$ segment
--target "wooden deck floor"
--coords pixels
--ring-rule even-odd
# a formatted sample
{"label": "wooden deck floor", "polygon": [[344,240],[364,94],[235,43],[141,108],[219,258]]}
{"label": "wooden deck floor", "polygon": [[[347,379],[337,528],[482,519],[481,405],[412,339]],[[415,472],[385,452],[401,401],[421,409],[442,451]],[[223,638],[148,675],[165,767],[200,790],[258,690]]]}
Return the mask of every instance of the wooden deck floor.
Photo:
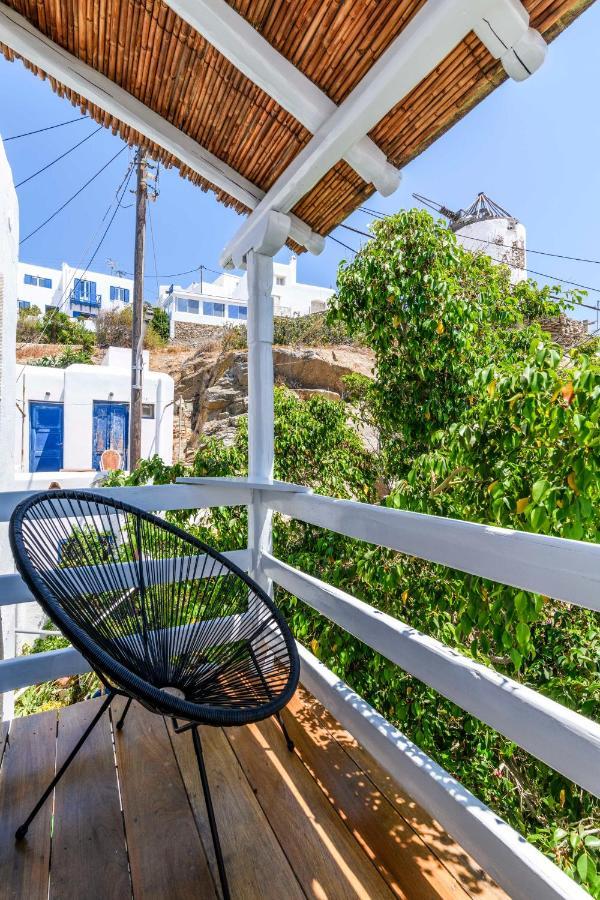
{"label": "wooden deck floor", "polygon": [[[203,735],[208,771],[232,895],[237,900],[293,900],[304,897],[326,900],[357,898],[477,898],[495,900],[505,896],[458,845],[447,836],[310,696],[300,690],[284,717],[298,749],[290,754],[274,721],[237,729],[203,729]],[[13,721],[7,740],[0,734],[0,897],[36,900],[43,898],[137,898],[165,900],[218,897],[216,870],[190,733],[174,734],[169,724],[134,703],[122,732],[113,734],[112,723],[119,710],[116,702],[110,717],[104,716],[50,799],[31,826],[26,840],[17,846],[12,835],[98,708],[99,699]]]}

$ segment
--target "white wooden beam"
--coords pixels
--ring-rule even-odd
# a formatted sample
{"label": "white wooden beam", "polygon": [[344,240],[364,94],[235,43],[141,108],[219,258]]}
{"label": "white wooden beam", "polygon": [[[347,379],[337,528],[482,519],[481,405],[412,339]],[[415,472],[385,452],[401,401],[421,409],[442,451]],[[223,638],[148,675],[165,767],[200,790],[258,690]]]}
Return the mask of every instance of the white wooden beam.
{"label": "white wooden beam", "polygon": [[[336,104],[315,84],[278,51],[224,0],[164,0],[174,11],[221,53],[239,70],[313,133],[326,123],[336,109]],[[383,196],[388,196],[396,190],[400,182],[400,172],[386,160],[385,155],[370,138],[363,136],[347,152],[344,158],[366,182],[372,183]]]}
{"label": "white wooden beam", "polygon": [[[93,68],[67,52],[33,27],[29,21],[4,3],[0,1],[0,42],[60,82],[109,114],[137,131],[175,157],[197,174],[253,210],[264,196],[264,192],[190,137]],[[322,251],[324,244],[323,238],[312,231],[309,226],[296,217],[291,215],[290,237],[315,254]]]}
{"label": "white wooden beam", "polygon": [[[251,490],[243,485],[181,485],[165,484],[108,488],[93,488],[88,490],[105,497],[120,500],[147,511],[156,511],[204,509],[219,506],[233,506],[244,505],[250,501]],[[15,507],[22,501],[38,493],[35,489],[24,491],[0,491],[0,522],[5,522],[9,520]]]}
{"label": "white wooden beam", "polygon": [[600,725],[523,685],[480,664],[395,618],[378,610],[342,591],[292,567],[265,552],[260,565],[266,576],[397,665],[568,778],[596,796],[600,796]]}
{"label": "white wooden beam", "polygon": [[[225,266],[231,258],[231,247],[244,248],[248,233],[271,209],[286,214],[308,193],[333,166],[399,102],[413,89],[474,29],[493,54],[507,60],[509,70],[513,70],[517,64],[513,48],[517,45],[530,50],[528,15],[519,0],[428,0],[345,100],[316,132],[313,137],[277,180],[222,253],[221,262]],[[543,56],[535,55],[540,46],[536,44],[527,58],[532,71],[543,62]]]}
{"label": "white wooden beam", "polygon": [[[145,575],[146,584],[159,583],[169,583],[189,579],[192,565],[198,577],[214,577],[221,572],[221,566],[213,564],[212,559],[203,555],[194,557],[181,557],[156,561]],[[117,583],[120,589],[137,586],[139,578],[138,565],[132,562],[101,564],[100,566],[65,567],[62,571],[71,584],[79,582],[81,596],[94,592],[95,587],[90,585],[89,575],[102,576],[104,571],[112,578],[117,577]],[[0,575],[0,607],[30,602],[36,602],[36,598],[31,592],[19,574]],[[225,557],[244,571],[248,570],[250,563],[250,556],[247,549],[224,552]]]}
{"label": "white wooden beam", "polygon": [[587,608],[600,611],[600,544],[529,533],[492,526],[316,495],[276,494],[267,489],[263,492],[266,501],[274,510],[312,524],[361,540],[447,566],[506,585],[537,593]]}
{"label": "white wooden beam", "polygon": [[[272,297],[273,257],[252,249],[247,255],[248,316],[247,324],[248,362],[248,462],[249,479],[255,481],[272,481],[274,466],[274,377],[272,346],[273,342],[273,301]],[[263,501],[261,490],[254,490],[252,501],[248,508],[248,547],[250,554],[250,574],[268,594],[272,592],[272,586],[260,565],[261,554],[272,549],[272,511]]]}
{"label": "white wooden beam", "polygon": [[298,645],[301,662],[301,682],[401,785],[413,799],[432,815],[508,894],[514,900],[582,900],[589,895],[538,850],[419,748],[302,646]]}

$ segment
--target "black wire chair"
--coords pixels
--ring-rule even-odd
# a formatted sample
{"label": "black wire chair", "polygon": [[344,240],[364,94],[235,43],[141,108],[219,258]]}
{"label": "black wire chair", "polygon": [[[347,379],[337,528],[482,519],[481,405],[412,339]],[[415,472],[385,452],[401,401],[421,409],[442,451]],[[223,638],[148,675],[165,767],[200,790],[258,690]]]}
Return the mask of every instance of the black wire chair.
{"label": "black wire chair", "polygon": [[272,600],[250,577],[220,553],[165,520],[124,503],[90,491],[56,490],[32,496],[17,506],[10,520],[10,540],[18,571],[46,613],[85,658],[103,683],[107,693],[104,703],[25,822],[15,833],[19,841],[98,721],[118,694],[128,699],[116,728],[122,729],[129,706],[135,698],[152,712],[173,718],[177,733],[191,729],[224,898],[230,897],[204,760],[199,725],[237,726],[276,716],[290,750],[294,748],[279,714],[292,697],[299,679],[299,658],[292,634]]}

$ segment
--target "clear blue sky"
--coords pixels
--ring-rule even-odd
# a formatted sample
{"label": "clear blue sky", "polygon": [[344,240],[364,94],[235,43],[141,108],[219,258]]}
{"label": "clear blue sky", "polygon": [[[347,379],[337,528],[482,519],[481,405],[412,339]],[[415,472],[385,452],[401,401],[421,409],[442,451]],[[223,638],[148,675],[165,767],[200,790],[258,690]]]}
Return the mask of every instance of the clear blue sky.
{"label": "clear blue sky", "polygon": [[[526,224],[529,248],[600,260],[600,116],[597,109],[600,80],[600,3],[596,3],[555,41],[541,70],[524,83],[506,82],[404,170],[401,186],[392,198],[372,197],[367,205],[386,212],[413,205],[413,190],[456,208],[468,205],[481,190]],[[219,252],[240,221],[236,214],[179,177],[176,171],[160,171],[160,197],[151,207],[158,274],[178,273],[203,263],[217,270]],[[101,220],[126,169],[130,153],[128,149],[64,211],[22,247],[22,260],[53,266],[64,260],[72,264],[85,263]],[[124,145],[104,129],[61,162],[19,189],[21,238],[28,234]],[[18,63],[10,63],[0,58],[0,133],[4,138],[77,116],[77,111]],[[97,127],[89,120],[5,145],[17,183]],[[107,272],[106,259],[114,258],[121,269],[132,271],[134,208],[120,210],[92,268]],[[600,266],[529,254],[529,268],[600,288]],[[334,287],[338,261],[348,254],[329,240],[320,258],[304,254],[299,261],[299,277],[304,281]],[[356,249],[361,239],[339,227],[333,234]],[[347,222],[363,229],[370,219],[358,211]],[[146,260],[146,274],[155,273],[150,240]],[[153,279],[147,279],[147,297],[155,298]],[[594,318],[594,312],[580,309],[578,316]],[[588,302],[595,303],[600,294],[590,292]],[[188,284],[189,276],[176,280]],[[132,194],[123,203],[134,203]]]}

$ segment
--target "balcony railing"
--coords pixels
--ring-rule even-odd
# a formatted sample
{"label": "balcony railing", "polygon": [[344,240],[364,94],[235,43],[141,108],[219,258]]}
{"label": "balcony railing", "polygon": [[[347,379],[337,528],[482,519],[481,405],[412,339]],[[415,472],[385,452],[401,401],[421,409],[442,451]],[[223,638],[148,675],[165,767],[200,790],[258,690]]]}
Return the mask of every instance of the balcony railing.
{"label": "balcony railing", "polygon": [[[297,486],[222,479],[196,479],[175,485],[106,489],[102,492],[149,510],[188,510],[241,505],[271,510],[346,535],[518,588],[595,610],[600,609],[600,546],[319,496]],[[527,687],[480,664],[385,613],[253,546],[228,553],[241,567],[284,588],[379,653],[595,796],[600,796],[600,725]],[[302,682],[406,789],[453,836],[512,897],[547,898],[586,896],[574,882],[395,728],[302,646]],[[89,670],[86,661],[73,649],[66,649],[0,661],[0,692]],[[0,606],[32,601],[31,595],[18,575],[0,576]],[[29,492],[0,493],[0,521],[6,522],[17,503]],[[179,565],[174,559],[171,572],[175,579]]]}

